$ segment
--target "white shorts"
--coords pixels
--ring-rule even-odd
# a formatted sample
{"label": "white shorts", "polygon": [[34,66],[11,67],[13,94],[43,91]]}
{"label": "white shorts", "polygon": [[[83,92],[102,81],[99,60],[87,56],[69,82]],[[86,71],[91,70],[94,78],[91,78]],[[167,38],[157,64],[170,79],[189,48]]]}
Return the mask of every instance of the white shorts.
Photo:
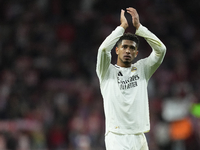
{"label": "white shorts", "polygon": [[106,150],[149,150],[148,147],[145,135],[143,133],[139,134],[128,135],[126,134],[118,134],[111,132],[109,132],[105,137]]}

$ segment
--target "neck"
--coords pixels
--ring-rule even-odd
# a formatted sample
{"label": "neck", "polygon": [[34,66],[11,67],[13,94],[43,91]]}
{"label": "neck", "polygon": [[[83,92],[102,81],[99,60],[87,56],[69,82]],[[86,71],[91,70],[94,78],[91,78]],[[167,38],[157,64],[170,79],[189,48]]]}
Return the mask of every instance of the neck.
{"label": "neck", "polygon": [[118,66],[126,68],[131,67],[131,63],[119,63],[119,60],[117,63]]}

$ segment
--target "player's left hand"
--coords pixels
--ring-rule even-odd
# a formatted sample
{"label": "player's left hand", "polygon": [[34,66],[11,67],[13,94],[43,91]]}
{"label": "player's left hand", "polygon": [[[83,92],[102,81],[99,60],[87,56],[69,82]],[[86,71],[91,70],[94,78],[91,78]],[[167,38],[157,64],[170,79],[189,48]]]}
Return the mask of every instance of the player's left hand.
{"label": "player's left hand", "polygon": [[132,21],[133,25],[137,30],[139,28],[140,24],[139,16],[136,10],[137,9],[135,9],[131,7],[127,8],[126,7],[127,13],[129,13],[132,17]]}

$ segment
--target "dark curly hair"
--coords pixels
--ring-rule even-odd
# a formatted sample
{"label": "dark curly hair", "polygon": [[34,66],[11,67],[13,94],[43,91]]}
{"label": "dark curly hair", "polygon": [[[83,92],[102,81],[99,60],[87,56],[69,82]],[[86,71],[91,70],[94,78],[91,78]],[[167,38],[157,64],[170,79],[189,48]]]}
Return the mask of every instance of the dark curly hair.
{"label": "dark curly hair", "polygon": [[120,37],[121,38],[117,41],[116,45],[118,48],[121,44],[123,40],[130,40],[136,42],[136,47],[138,50],[139,44],[139,39],[135,34],[129,33],[124,33],[124,35]]}

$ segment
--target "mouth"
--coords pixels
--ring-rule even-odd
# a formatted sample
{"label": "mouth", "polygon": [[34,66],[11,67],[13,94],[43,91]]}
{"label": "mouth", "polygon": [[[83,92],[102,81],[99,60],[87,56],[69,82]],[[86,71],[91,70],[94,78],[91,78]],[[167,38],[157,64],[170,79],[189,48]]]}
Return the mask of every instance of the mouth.
{"label": "mouth", "polygon": [[127,59],[131,59],[131,57],[127,55],[125,55],[124,58]]}

